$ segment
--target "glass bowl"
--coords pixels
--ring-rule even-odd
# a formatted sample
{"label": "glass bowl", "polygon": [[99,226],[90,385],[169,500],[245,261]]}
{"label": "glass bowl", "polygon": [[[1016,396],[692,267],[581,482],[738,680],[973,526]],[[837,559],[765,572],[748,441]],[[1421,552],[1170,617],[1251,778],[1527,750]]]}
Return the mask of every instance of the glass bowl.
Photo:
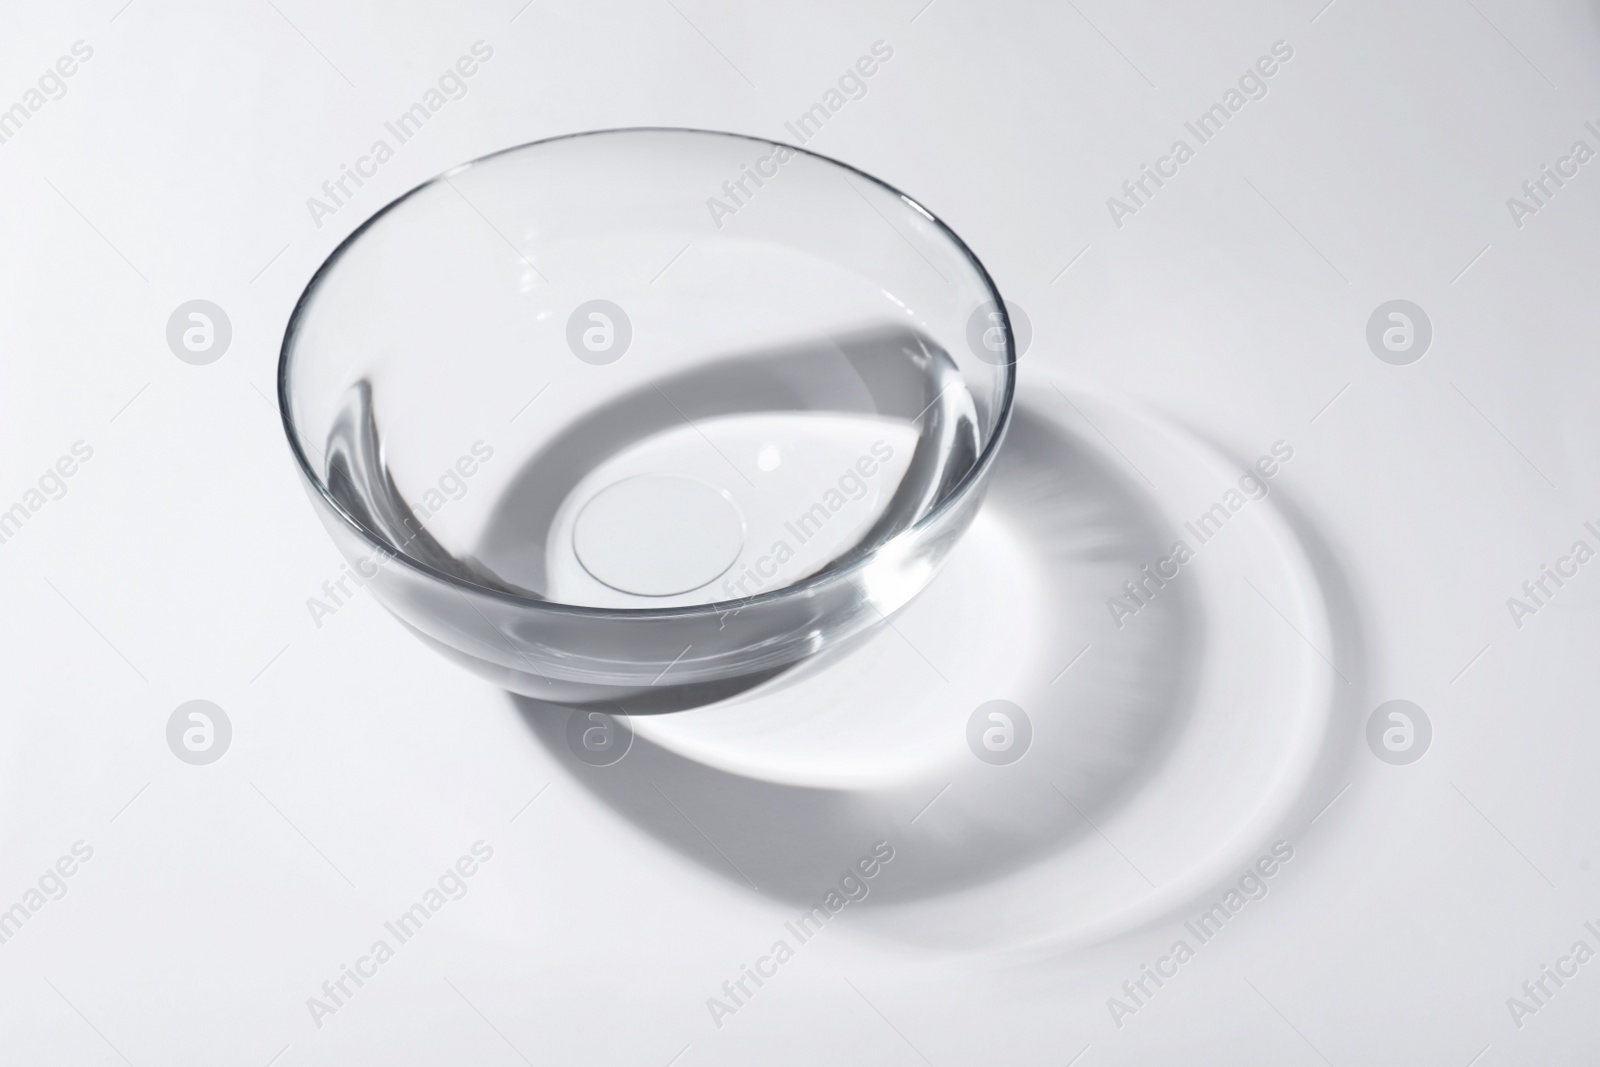
{"label": "glass bowl", "polygon": [[1003,302],[981,263],[950,229],[908,196],[856,169],[802,149],[739,135],[681,129],[627,129],[566,136],[509,149],[451,170],[396,199],[344,240],[309,282],[286,327],[277,382],[285,432],[314,506],[360,584],[425,641],[507,689],[551,703],[612,705],[634,712],[682,708],[740,690],[873,630],[920,591],[972,519],[1011,415],[1016,361]]}

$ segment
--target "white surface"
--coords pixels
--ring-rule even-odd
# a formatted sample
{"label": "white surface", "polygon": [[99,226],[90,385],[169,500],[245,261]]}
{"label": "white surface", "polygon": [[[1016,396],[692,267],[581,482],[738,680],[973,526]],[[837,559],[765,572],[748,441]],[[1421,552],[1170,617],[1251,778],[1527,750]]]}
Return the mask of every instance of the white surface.
{"label": "white surface", "polygon": [[[24,1063],[733,1063],[1451,1063],[1570,1064],[1600,1044],[1600,964],[1589,962],[1518,1028],[1505,1003],[1600,921],[1595,870],[1597,576],[1586,566],[1519,627],[1505,603],[1599,521],[1594,352],[1600,179],[1588,163],[1519,228],[1506,201],[1600,124],[1597,9],[1574,0],[1175,5],[969,3],[792,6],[521,1],[431,6],[110,2],[14,11],[0,40],[0,105],[10,106],[78,39],[94,54],[0,151],[0,284],[6,387],[0,391],[0,509],[20,500],[77,441],[93,453],[0,549],[5,714],[0,735],[0,907],[16,901],[80,840],[94,853],[0,950],[0,1050]],[[968,241],[1034,326],[1023,375],[1135,397],[1245,462],[1282,438],[1297,450],[1276,487],[1330,600],[1338,716],[1303,804],[1256,844],[1293,843],[1293,862],[1119,1030],[1106,1005],[1226,884],[1139,932],[1018,956],[983,949],[995,896],[960,913],[979,950],[953,948],[916,908],[852,905],[718,1029],[705,1002],[762,955],[803,905],[753,888],[717,859],[760,846],[719,832],[742,812],[690,806],[671,832],[650,832],[526,726],[510,700],[431,655],[359,592],[316,621],[306,605],[342,568],[295,482],[273,400],[276,348],[295,297],[336,241],[393,196],[452,165],[507,145],[572,130],[633,124],[699,125],[777,137],[880,39],[894,54],[810,144],[914,193]],[[305,205],[480,38],[494,56],[319,229]],[[493,858],[320,1029],[305,1005],[481,839]],[[1281,39],[1294,56],[1120,228],[1106,204]],[[915,844],[959,833],[968,808],[956,792],[908,800],[884,833],[900,850],[873,883],[881,901],[919,861]],[[1362,740],[1368,712],[1391,697],[1417,701],[1434,722],[1432,750],[1409,767],[1380,763]],[[232,749],[214,765],[187,766],[166,748],[167,716],[194,697],[216,701],[232,719]],[[195,297],[216,301],[232,318],[232,348],[207,367],[179,362],[163,337],[172,309]],[[1425,307],[1435,335],[1422,361],[1393,367],[1366,347],[1368,315],[1394,297]],[[900,671],[962,661],[935,633],[909,633]],[[1014,892],[1031,909],[1050,899],[1022,870]],[[1127,857],[1158,884],[1160,855]],[[839,880],[820,868],[811,900]]]}

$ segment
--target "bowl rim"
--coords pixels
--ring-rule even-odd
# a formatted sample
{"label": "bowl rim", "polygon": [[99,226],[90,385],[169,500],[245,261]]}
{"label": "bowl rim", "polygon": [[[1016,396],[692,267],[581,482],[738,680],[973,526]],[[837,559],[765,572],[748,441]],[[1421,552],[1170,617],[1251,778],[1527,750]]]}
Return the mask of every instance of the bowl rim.
{"label": "bowl rim", "polygon": [[[509,146],[447,169],[404,192],[365,219],[329,253],[305,285],[289,317],[278,354],[277,392],[284,432],[301,473],[327,507],[363,540],[386,556],[434,582],[522,608],[554,614],[614,619],[664,619],[735,613],[757,605],[805,597],[839,581],[850,580],[889,547],[934,524],[984,482],[1009,428],[1015,399],[1017,354],[1008,309],[996,283],[975,253],[937,214],[893,185],[836,158],[766,137],[693,127],[627,126],[571,132]],[[637,133],[695,134],[747,141],[806,155],[854,174],[891,193],[930,221],[968,261],[987,290],[1005,325],[1004,379],[995,422],[976,461],[946,496],[916,522],[843,568],[825,570],[785,586],[734,599],[660,608],[617,608],[571,604],[499,590],[451,575],[412,558],[357,519],[334,497],[301,446],[290,403],[290,379],[293,348],[310,302],[331,270],[370,227],[417,194],[463,172],[507,154],[579,138]]]}

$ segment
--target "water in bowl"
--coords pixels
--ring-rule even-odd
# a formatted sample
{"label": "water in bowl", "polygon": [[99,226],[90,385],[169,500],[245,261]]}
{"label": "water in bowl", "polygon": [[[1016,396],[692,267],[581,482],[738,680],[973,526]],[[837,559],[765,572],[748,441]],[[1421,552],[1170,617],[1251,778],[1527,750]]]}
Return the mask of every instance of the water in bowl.
{"label": "water in bowl", "polygon": [[976,401],[948,353],[917,332],[896,324],[711,361],[648,382],[581,412],[562,412],[532,448],[516,458],[515,471],[467,531],[444,536],[430,527],[384,460],[382,380],[362,378],[349,387],[326,444],[326,480],[332,495],[353,517],[417,562],[476,585],[560,603],[601,608],[642,609],[723,603],[773,591],[857,560],[934,510],[977,462],[981,439]]}

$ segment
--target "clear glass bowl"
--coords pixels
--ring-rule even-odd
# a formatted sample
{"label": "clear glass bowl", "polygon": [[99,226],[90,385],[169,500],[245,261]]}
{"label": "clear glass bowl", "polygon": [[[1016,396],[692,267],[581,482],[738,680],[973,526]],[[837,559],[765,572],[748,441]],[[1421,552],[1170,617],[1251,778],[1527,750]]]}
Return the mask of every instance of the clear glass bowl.
{"label": "clear glass bowl", "polygon": [[1010,416],[1016,365],[1003,303],[986,271],[959,238],[917,202],[858,170],[803,150],[743,136],[679,129],[630,129],[574,135],[512,148],[455,169],[399,197],[343,242],[308,284],[286,328],[278,375],[285,432],[314,505],[360,583],[428,643],[510,690],[555,703],[606,703],[636,712],[690,706],[749,686],[877,627],[920,590],[973,517]]}

